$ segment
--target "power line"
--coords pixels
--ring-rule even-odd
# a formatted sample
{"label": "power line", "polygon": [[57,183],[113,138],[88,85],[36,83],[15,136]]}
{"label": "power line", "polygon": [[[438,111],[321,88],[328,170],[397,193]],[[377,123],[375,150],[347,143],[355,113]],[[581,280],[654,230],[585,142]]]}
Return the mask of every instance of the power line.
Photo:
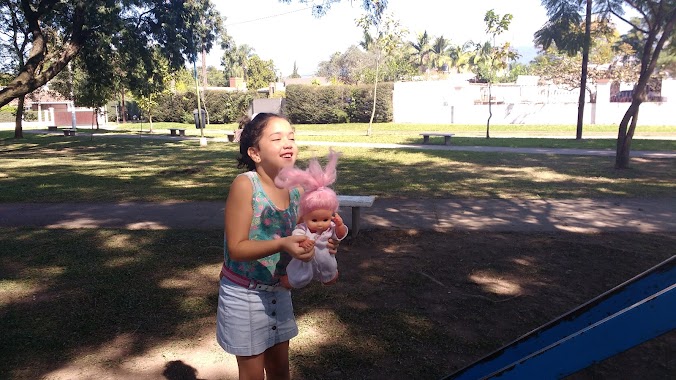
{"label": "power line", "polygon": [[304,8],[291,11],[283,13],[266,16],[259,18],[245,21],[237,22],[225,25],[226,27],[254,22],[266,19],[282,16],[293,13],[306,10],[312,8],[312,6],[309,6]]}

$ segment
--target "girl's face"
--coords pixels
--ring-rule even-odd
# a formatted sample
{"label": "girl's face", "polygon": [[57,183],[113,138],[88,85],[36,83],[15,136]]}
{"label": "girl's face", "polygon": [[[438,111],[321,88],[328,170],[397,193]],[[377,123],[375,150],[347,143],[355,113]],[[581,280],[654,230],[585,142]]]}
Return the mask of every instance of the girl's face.
{"label": "girl's face", "polygon": [[303,215],[303,220],[310,231],[316,233],[320,233],[327,230],[330,226],[333,214],[331,210],[318,209]]}
{"label": "girl's face", "polygon": [[276,172],[285,167],[294,165],[297,157],[298,149],[295,140],[295,133],[289,122],[282,118],[271,118],[263,130],[257,147],[250,147],[248,153],[257,166],[261,165]]}

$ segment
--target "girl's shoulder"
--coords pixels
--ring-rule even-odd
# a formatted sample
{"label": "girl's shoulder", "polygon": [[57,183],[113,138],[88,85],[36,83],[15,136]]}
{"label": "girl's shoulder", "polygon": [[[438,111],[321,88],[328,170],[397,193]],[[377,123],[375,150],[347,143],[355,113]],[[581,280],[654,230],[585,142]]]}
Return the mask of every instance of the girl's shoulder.
{"label": "girl's shoulder", "polygon": [[233,181],[230,187],[230,192],[236,192],[243,191],[249,193],[253,193],[254,184],[252,179],[248,173],[242,173],[237,176]]}

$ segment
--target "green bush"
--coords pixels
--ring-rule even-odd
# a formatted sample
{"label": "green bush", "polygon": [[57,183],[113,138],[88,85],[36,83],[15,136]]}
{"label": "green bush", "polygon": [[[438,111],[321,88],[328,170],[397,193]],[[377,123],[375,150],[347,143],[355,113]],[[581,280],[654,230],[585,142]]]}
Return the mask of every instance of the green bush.
{"label": "green bush", "polygon": [[[5,106],[0,109],[0,122],[15,122],[16,119],[17,107],[9,106]],[[23,111],[23,121],[37,121],[37,111]]]}
{"label": "green bush", "polygon": [[[301,124],[324,124],[354,122],[369,122],[373,103],[373,87],[369,85],[355,86],[341,86],[290,85],[286,90],[286,100],[283,111],[288,118],[294,123]],[[391,122],[393,117],[392,100],[393,83],[383,83],[378,85],[378,90],[374,122]]]}
{"label": "green bush", "polygon": [[39,113],[36,111],[24,111],[23,118],[24,121],[37,121],[38,119],[37,114]]}
{"label": "green bush", "polygon": [[255,91],[241,92],[209,91],[204,94],[205,107],[209,113],[209,119],[211,123],[231,123],[237,121],[241,116],[245,115],[255,95]]}
{"label": "green bush", "polygon": [[[352,94],[351,105],[348,109],[349,117],[352,122],[369,122],[371,116],[373,105],[373,85],[360,85],[353,87]],[[376,108],[374,118],[374,122],[391,122],[393,119],[393,110],[392,101],[393,83],[379,83],[377,93]]]}

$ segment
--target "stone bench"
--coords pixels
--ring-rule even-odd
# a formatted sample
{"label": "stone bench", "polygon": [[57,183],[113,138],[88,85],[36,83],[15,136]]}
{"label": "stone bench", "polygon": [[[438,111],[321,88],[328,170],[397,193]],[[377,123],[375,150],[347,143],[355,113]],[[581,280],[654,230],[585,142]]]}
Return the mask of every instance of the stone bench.
{"label": "stone bench", "polygon": [[231,132],[225,132],[225,134],[227,137],[229,142],[239,142],[242,131],[242,129],[238,129]]}
{"label": "stone bench", "polygon": [[338,198],[340,207],[350,207],[352,210],[352,220],[351,231],[352,235],[356,237],[359,231],[360,227],[360,216],[362,207],[371,207],[375,200],[375,196],[360,196],[342,195],[338,195]]}
{"label": "stone bench", "polygon": [[429,142],[429,137],[432,136],[443,136],[444,138],[444,145],[450,145],[451,137],[455,135],[453,133],[433,132],[423,132],[419,134],[424,137],[423,138],[423,144],[428,144]]}
{"label": "stone bench", "polygon": [[172,136],[185,136],[185,129],[171,128],[169,129],[171,137]]}
{"label": "stone bench", "polygon": [[64,129],[63,132],[64,136],[75,136],[76,134],[76,129]]}

